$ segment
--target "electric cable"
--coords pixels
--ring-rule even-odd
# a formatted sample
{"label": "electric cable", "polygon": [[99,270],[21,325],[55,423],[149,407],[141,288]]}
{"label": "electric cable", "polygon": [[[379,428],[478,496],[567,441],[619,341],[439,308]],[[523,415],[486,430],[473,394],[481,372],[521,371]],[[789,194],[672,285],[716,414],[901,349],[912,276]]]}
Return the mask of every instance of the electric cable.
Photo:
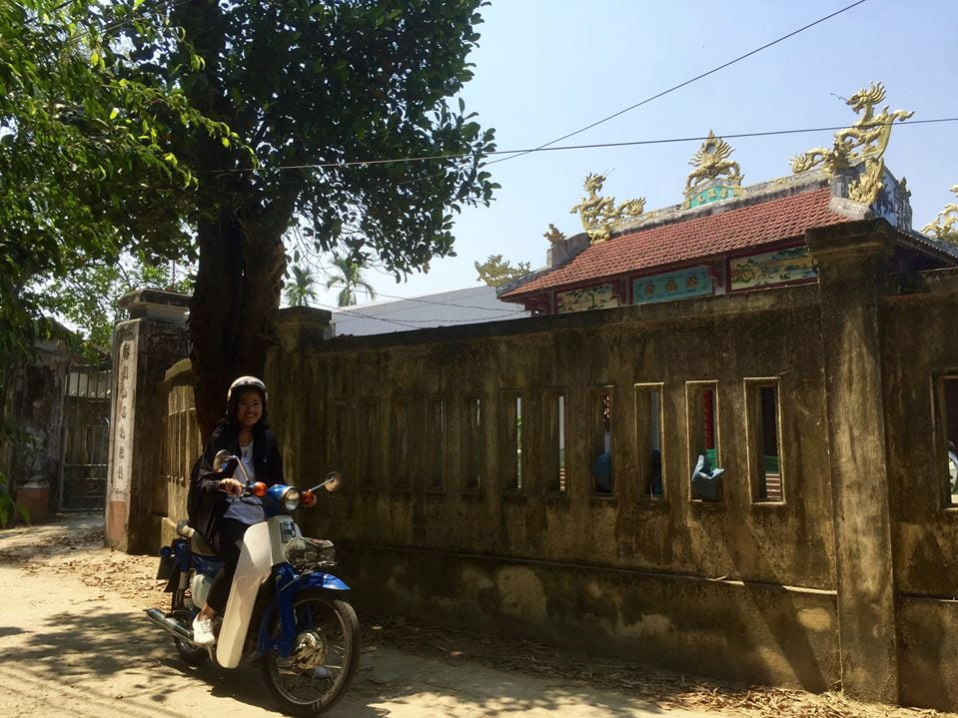
{"label": "electric cable", "polygon": [[[862,4],[868,0],[858,0],[851,4],[746,53],[663,91],[581,128],[516,156],[520,156],[547,148],[556,143],[582,133],[630,111],[642,106],[722,70],[803,32]],[[505,161],[516,157],[507,157],[487,163],[487,166]]]}
{"label": "electric cable", "polygon": [[[218,174],[241,172],[268,172],[291,171],[314,169],[330,169],[377,165],[393,163],[409,163],[453,159],[472,158],[471,153],[455,154],[423,155],[424,156],[294,165],[281,165],[272,167],[262,166],[251,168],[235,168],[217,171]],[[484,153],[485,156],[505,154],[512,155],[546,152],[680,143],[707,140],[709,136],[691,136],[685,137],[586,144],[507,150],[496,150]],[[837,126],[718,134],[714,136],[724,139],[736,139],[832,131],[838,131],[849,128],[847,124]],[[898,128],[915,125],[958,122],[958,117],[948,117],[922,120],[913,120],[897,123],[890,122],[861,124],[859,128],[870,128],[894,125]]]}
{"label": "electric cable", "polygon": [[467,305],[450,302],[440,302],[423,299],[422,298],[406,297],[386,294],[377,291],[375,295],[387,298],[392,299],[438,306],[446,306],[451,307],[503,313],[516,313],[516,309],[509,309],[488,307],[484,307],[476,305]]}

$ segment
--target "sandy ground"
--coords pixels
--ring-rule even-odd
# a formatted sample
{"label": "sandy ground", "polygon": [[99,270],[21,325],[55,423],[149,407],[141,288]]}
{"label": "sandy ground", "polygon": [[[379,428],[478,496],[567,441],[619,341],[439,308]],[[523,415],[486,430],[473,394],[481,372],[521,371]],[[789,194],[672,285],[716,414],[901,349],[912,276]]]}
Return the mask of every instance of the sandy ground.
{"label": "sandy ground", "polygon": [[[238,718],[277,715],[257,669],[223,670],[207,664],[194,669],[181,662],[168,635],[145,620],[142,608],[167,605],[168,598],[153,581],[156,559],[125,555],[102,548],[102,520],[87,514],[49,525],[0,531],[0,717],[132,718],[230,715]],[[831,718],[920,715],[917,711],[893,710],[850,703],[837,694],[814,696],[800,692],[727,686],[579,656],[566,655],[544,646],[409,624],[401,617],[378,617],[364,621],[364,647],[359,672],[343,702],[327,714],[332,718],[467,716],[570,716],[585,718],[671,716],[689,718],[724,715]]]}

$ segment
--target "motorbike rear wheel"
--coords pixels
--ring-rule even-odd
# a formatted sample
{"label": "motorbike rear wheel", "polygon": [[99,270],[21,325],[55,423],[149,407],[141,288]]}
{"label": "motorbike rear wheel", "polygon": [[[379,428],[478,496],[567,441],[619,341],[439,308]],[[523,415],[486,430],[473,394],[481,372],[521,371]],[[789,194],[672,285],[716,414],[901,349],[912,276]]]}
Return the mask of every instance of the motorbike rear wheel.
{"label": "motorbike rear wheel", "polygon": [[[357,669],[360,653],[360,631],[356,613],[350,604],[321,590],[308,590],[295,595],[293,602],[297,633],[292,656],[285,660],[272,650],[267,651],[262,662],[263,678],[286,713],[304,716],[318,715],[334,706],[345,693]],[[282,634],[279,617],[275,616],[270,627],[271,638]]]}
{"label": "motorbike rear wheel", "polygon": [[[173,640],[178,653],[185,663],[193,667],[199,666],[209,658],[209,650],[204,647],[196,646],[174,635]],[[193,615],[185,606],[185,591],[178,589],[173,594],[173,609],[170,615],[187,628],[192,628]]]}

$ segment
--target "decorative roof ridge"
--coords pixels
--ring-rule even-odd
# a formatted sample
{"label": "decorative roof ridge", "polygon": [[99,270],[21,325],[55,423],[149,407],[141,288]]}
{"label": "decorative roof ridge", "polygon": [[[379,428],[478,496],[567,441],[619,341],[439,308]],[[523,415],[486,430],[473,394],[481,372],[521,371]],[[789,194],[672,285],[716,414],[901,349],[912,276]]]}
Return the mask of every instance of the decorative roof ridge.
{"label": "decorative roof ridge", "polygon": [[951,258],[958,259],[958,246],[947,241],[928,236],[912,228],[908,229],[895,228],[896,232],[903,237],[911,240],[927,249],[939,252],[946,255]]}
{"label": "decorative roof ridge", "polygon": [[759,183],[743,188],[743,195],[718,203],[708,204],[684,210],[681,203],[645,214],[640,220],[616,227],[613,237],[619,237],[635,234],[653,228],[707,217],[804,193],[832,187],[831,180],[824,171],[815,171],[796,175],[791,175]]}

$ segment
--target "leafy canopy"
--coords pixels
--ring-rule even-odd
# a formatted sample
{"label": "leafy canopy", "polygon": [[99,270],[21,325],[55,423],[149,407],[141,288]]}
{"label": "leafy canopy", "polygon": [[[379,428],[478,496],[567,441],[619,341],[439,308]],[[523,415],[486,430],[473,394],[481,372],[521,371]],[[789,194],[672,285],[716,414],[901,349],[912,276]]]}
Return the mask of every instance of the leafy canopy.
{"label": "leafy canopy", "polygon": [[[166,22],[165,4],[144,5],[142,0],[121,0],[107,4],[86,0],[22,0],[0,3],[0,352],[31,349],[36,336],[52,325],[39,320],[44,311],[51,310],[44,288],[96,266],[111,265],[125,249],[149,258],[178,256],[190,250],[189,236],[177,216],[190,203],[198,182],[193,172],[177,158],[170,141],[173,129],[190,128],[221,138],[231,137],[227,126],[213,122],[191,108],[183,91],[169,83],[142,83],[128,76],[129,59],[122,33],[135,33],[158,42],[175,39],[175,29]],[[186,60],[197,67],[202,61],[193,55]]]}
{"label": "leafy canopy", "polygon": [[[185,41],[174,46],[146,37],[132,37],[140,80],[156,85],[181,87],[196,107],[212,118],[224,122],[251,146],[256,157],[231,151],[202,130],[175,134],[174,151],[197,169],[202,183],[189,219],[192,224],[223,220],[224,212],[249,230],[283,233],[298,223],[318,253],[340,248],[361,261],[373,254],[398,275],[424,267],[432,257],[453,253],[453,217],[463,206],[489,202],[497,186],[481,167],[483,153],[494,149],[493,130],[483,129],[461,101],[450,102],[473,75],[467,56],[478,41],[479,0],[327,0],[250,0],[240,3],[199,0],[174,7],[172,21],[182,27]],[[453,159],[344,166],[338,163],[362,160],[378,161],[450,155]],[[188,61],[193,51],[205,60],[198,68]],[[311,165],[336,165],[318,169]]]}
{"label": "leafy canopy", "polygon": [[[309,240],[311,253],[331,252],[363,264],[374,257],[398,278],[426,266],[433,257],[453,254],[453,218],[464,207],[490,202],[497,186],[482,166],[485,153],[494,149],[493,130],[484,129],[456,96],[473,74],[467,57],[478,42],[481,0],[193,0],[172,5],[171,22],[183,30],[177,43],[131,35],[132,78],[150,86],[181,87],[193,106],[211,119],[225,124],[253,150],[247,154],[197,128],[172,134],[172,152],[195,171],[199,184],[194,203],[182,218],[195,232],[199,257],[196,286],[190,311],[193,368],[198,377],[197,414],[203,433],[209,432],[222,413],[222,399],[233,376],[262,373],[273,336],[286,264],[284,237],[295,227]],[[191,52],[205,60],[199,65],[190,62]]]}

